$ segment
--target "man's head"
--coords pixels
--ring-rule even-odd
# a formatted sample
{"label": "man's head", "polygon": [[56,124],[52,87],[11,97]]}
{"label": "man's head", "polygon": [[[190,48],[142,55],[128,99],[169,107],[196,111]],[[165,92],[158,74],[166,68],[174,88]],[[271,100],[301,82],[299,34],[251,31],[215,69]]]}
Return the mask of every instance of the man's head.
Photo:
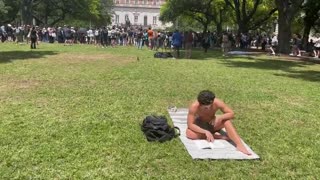
{"label": "man's head", "polygon": [[215,96],[216,95],[212,92],[208,90],[204,90],[200,92],[197,98],[198,101],[200,105],[205,105],[203,106],[211,105],[213,103]]}

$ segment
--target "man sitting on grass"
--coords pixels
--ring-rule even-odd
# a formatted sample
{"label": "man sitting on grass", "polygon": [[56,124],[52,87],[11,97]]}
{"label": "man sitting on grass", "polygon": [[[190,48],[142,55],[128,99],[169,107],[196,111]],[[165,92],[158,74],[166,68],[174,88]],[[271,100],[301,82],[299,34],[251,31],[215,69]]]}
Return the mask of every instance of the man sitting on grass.
{"label": "man sitting on grass", "polygon": [[[193,102],[189,108],[187,120],[188,127],[186,131],[186,136],[190,139],[206,139],[210,142],[214,141],[215,138],[223,139],[227,140],[231,139],[235,143],[237,150],[238,150],[247,155],[251,155],[251,153],[246,149],[239,136],[231,121],[234,117],[234,113],[231,108],[230,108],[221,100],[215,97],[214,93],[207,90],[205,90],[200,92],[198,96],[197,101]],[[222,135],[218,133],[222,128],[226,129],[228,137]],[[220,110],[224,113],[220,117],[215,115],[218,110]]]}

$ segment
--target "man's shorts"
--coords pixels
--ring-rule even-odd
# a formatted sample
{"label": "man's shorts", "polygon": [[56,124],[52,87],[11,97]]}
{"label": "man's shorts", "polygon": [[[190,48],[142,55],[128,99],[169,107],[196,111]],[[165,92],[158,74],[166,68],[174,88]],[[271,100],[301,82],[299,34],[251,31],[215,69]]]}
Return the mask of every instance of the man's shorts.
{"label": "man's shorts", "polygon": [[215,133],[214,128],[215,127],[207,122],[201,121],[201,120],[198,116],[195,121],[195,124],[201,128],[207,130],[213,134]]}

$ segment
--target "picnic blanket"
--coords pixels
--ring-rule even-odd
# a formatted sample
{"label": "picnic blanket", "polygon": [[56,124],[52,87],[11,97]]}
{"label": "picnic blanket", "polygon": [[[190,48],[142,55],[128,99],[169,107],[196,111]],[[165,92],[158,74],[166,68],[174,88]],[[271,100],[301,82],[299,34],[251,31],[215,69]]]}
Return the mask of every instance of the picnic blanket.
{"label": "picnic blanket", "polygon": [[206,140],[191,140],[186,137],[187,119],[188,109],[182,108],[178,108],[173,110],[172,109],[168,109],[171,118],[175,126],[179,127],[181,132],[180,138],[182,142],[193,159],[235,159],[239,160],[254,159],[259,159],[260,157],[242,140],[245,146],[245,147],[253,154],[249,156],[242,153],[236,149],[234,145],[230,142],[225,140],[217,139],[210,145]]}

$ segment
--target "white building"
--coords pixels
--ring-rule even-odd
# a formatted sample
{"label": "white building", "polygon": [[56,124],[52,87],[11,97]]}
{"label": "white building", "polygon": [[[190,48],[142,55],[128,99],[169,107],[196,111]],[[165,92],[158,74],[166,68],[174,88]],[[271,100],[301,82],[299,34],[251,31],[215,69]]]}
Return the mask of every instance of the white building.
{"label": "white building", "polygon": [[165,0],[114,0],[113,15],[114,13],[112,20],[112,25],[122,25],[126,24],[126,20],[129,20],[131,25],[135,26],[150,27],[157,29],[164,28],[166,25],[162,23],[159,19],[160,13],[160,9],[161,5],[165,3]]}

